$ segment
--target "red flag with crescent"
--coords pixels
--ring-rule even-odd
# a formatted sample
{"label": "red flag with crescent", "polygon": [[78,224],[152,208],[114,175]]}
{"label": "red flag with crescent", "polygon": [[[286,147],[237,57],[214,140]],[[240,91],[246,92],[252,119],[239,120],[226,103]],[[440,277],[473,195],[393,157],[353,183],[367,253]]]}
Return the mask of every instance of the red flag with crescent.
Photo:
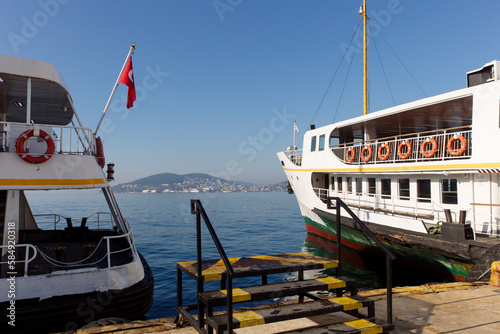
{"label": "red flag with crescent", "polygon": [[134,103],[132,102],[136,100],[136,94],[134,80],[133,69],[132,64],[132,60],[130,57],[121,76],[119,80],[119,82],[124,84],[128,86],[127,103],[127,107],[128,109],[132,107]]}

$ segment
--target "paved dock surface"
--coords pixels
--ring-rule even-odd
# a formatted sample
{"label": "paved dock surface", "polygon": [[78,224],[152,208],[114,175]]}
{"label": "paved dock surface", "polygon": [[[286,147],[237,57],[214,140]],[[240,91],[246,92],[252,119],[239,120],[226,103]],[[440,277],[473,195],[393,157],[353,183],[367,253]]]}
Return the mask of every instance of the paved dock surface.
{"label": "paved dock surface", "polygon": [[[500,333],[500,287],[462,283],[427,285],[416,287],[394,288],[393,311],[395,330],[391,333],[414,333],[421,334],[454,333],[462,334],[467,333],[496,334]],[[144,322],[134,322],[126,324],[107,327],[82,329],[78,330],[77,334],[111,333],[130,334],[146,333],[167,334],[193,334],[197,333],[192,327],[173,329],[172,319],[158,319]],[[240,329],[234,331],[241,334],[259,334],[282,333],[293,330],[301,325],[313,326],[330,322],[329,316],[314,317],[297,319],[277,324],[272,324]],[[360,295],[368,296],[376,300],[376,317],[386,320],[386,307],[385,290],[360,292]]]}

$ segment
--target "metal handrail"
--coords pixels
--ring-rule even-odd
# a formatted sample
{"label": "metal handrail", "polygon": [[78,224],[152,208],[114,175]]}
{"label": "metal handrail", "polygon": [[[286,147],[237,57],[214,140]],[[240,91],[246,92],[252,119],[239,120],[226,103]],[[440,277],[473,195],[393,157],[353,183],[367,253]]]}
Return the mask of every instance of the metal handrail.
{"label": "metal handrail", "polygon": [[197,248],[197,288],[198,292],[197,295],[198,317],[199,328],[203,328],[204,324],[203,308],[198,296],[204,290],[202,271],[202,256],[201,233],[201,219],[202,217],[208,230],[226,268],[227,276],[226,274],[227,302],[227,332],[232,334],[233,330],[232,315],[233,317],[232,279],[234,274],[234,270],[208,217],[200,200],[192,199],[191,202],[191,213],[196,215]]}
{"label": "metal handrail", "polygon": [[[335,155],[345,163],[356,164],[397,163],[398,162],[439,161],[468,158],[472,157],[472,131],[470,126],[464,127],[436,130],[418,133],[401,135],[391,137],[362,141],[332,145],[329,146],[334,155]],[[451,154],[447,149],[447,144],[453,136],[461,134],[466,141],[463,153],[459,155]],[[435,138],[437,146],[436,151],[429,158],[421,154],[421,145],[428,138]],[[404,141],[410,145],[411,149],[407,156],[402,157],[398,152],[398,148]],[[382,144],[388,145],[390,151],[385,158],[381,159],[378,154],[378,150]],[[364,148],[371,149],[371,158],[362,161],[361,153]],[[346,159],[346,154],[349,149],[354,150],[353,160],[348,162]]]}
{"label": "metal handrail", "polygon": [[[37,255],[37,251],[35,247],[33,245],[29,244],[17,244],[13,247],[17,248],[20,247],[24,247],[26,248],[25,255],[25,259],[23,260],[15,260],[17,264],[17,262],[24,262],[24,271],[23,276],[28,276],[28,267],[29,263],[33,261],[36,257]],[[0,246],[0,249],[11,249],[13,245],[2,245],[4,246]],[[29,258],[30,249],[34,250],[33,251],[33,256]],[[0,261],[0,264],[7,264],[10,262],[8,261]],[[9,270],[10,272],[14,272],[14,270]],[[0,253],[2,253],[5,251],[1,251]]]}
{"label": "metal handrail", "polygon": [[[56,148],[54,154],[85,155],[96,154],[95,138],[91,129],[77,126],[64,126],[48,124],[32,124],[9,122],[0,121],[0,127],[4,129],[4,135],[0,137],[1,139],[0,144],[6,152],[14,152],[16,147],[10,147],[12,143],[14,143],[21,131],[32,129],[36,126],[43,130],[47,128],[51,130],[49,134],[54,142]],[[84,141],[81,135],[87,139]]]}
{"label": "metal handrail", "polygon": [[[337,246],[337,259],[340,264],[341,256],[341,225],[340,221],[341,217],[341,208],[344,208],[345,210],[351,217],[379,247],[383,250],[386,255],[386,274],[387,296],[387,324],[393,324],[392,305],[392,261],[396,259],[396,257],[351,210],[339,197],[328,197],[328,209],[334,209],[331,206],[331,201],[336,200],[336,224]],[[341,275],[340,270],[337,275]]]}

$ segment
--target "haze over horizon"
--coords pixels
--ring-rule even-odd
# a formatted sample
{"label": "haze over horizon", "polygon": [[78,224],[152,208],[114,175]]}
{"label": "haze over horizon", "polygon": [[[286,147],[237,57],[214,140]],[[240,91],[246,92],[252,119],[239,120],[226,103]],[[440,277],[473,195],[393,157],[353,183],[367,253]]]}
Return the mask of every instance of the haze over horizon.
{"label": "haze over horizon", "polygon": [[[263,185],[282,182],[286,179],[275,153],[293,145],[293,121],[298,125],[297,145],[301,148],[301,138],[312,122],[318,127],[362,114],[362,67],[359,8],[363,0],[231,0],[107,1],[42,0],[38,1],[2,1],[0,53],[47,62],[60,69],[84,126],[95,129],[131,44],[137,43],[133,61],[137,100],[132,109],[125,109],[126,86],[120,85],[98,135],[103,138],[106,161],[115,163],[115,184],[125,183],[147,176],[165,172],[181,174],[204,173],[227,179]],[[370,112],[465,87],[465,73],[500,58],[500,46],[496,41],[500,4],[497,0],[455,1],[369,0],[367,6],[371,29],[369,46]],[[353,43],[333,81],[333,76],[352,38]]]}

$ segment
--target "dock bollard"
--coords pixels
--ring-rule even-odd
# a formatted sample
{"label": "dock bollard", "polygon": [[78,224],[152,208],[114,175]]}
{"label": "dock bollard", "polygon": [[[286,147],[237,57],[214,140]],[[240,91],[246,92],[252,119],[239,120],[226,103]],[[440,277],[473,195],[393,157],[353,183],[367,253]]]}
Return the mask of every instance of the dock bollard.
{"label": "dock bollard", "polygon": [[489,285],[491,286],[500,287],[500,261],[497,261],[492,263],[491,268],[490,282]]}

